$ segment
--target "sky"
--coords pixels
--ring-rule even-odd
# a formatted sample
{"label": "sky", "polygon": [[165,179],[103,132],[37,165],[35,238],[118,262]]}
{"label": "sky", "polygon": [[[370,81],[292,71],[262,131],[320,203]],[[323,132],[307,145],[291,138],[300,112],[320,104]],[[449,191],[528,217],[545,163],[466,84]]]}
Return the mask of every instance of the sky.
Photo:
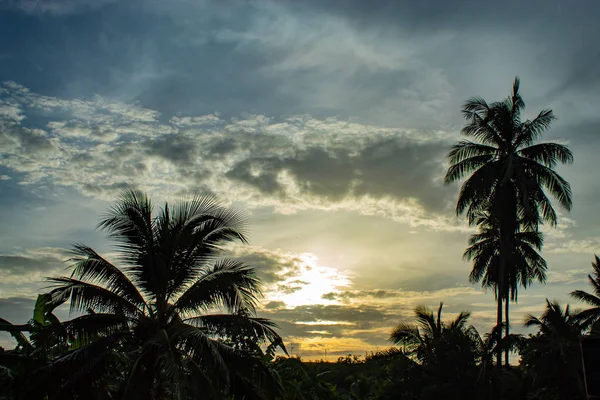
{"label": "sky", "polygon": [[[243,210],[249,221],[249,246],[235,246],[230,252],[256,267],[265,291],[258,313],[277,322],[288,350],[309,360],[387,349],[390,330],[401,321],[409,321],[416,305],[435,307],[443,300],[446,319],[464,310],[472,311],[471,321],[483,334],[495,324],[494,295],[468,283],[470,265],[461,258],[471,230],[453,209],[460,185],[443,185],[449,147],[461,138],[461,105],[473,95],[499,101],[508,95],[515,75],[521,78],[521,91],[526,103],[525,118],[532,118],[543,108],[552,108],[558,118],[542,139],[567,144],[575,156],[575,164],[557,169],[573,186],[573,210],[563,211],[557,229],[547,229],[543,254],[549,265],[548,282],[520,291],[518,304],[511,305],[512,326],[519,332],[525,313],[540,314],[547,298],[574,303],[567,294],[574,289],[588,289],[586,279],[594,253],[600,253],[600,185],[596,155],[600,150],[600,46],[599,3],[593,0],[564,0],[483,2],[472,0],[324,1],[81,0],[0,0],[0,316],[19,324],[30,319],[34,298],[48,286],[43,277],[64,275],[69,247],[80,241],[111,257],[115,249],[95,225],[123,188],[134,187],[148,192],[155,202],[175,201],[185,192],[212,191],[225,203]],[[10,337],[0,335],[0,346],[13,346]]]}

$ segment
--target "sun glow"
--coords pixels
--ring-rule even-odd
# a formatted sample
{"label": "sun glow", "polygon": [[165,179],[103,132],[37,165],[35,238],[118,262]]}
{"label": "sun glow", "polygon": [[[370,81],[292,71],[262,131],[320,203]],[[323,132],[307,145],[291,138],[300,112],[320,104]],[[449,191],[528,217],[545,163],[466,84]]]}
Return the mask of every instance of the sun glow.
{"label": "sun glow", "polygon": [[283,271],[281,275],[283,279],[271,290],[265,296],[270,300],[283,302],[289,307],[294,307],[302,305],[317,304],[328,304],[335,303],[335,301],[324,299],[323,296],[328,293],[337,291],[348,287],[351,282],[349,275],[335,268],[319,265],[317,256],[311,253],[302,253],[297,256],[298,261],[296,265],[297,269],[292,273],[289,271]]}

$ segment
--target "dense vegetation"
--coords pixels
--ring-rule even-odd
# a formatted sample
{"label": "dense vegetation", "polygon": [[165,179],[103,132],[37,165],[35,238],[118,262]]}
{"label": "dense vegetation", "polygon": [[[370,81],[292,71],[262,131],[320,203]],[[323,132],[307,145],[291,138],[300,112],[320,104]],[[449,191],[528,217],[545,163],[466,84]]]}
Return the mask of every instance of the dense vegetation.
{"label": "dense vegetation", "polygon": [[[361,357],[341,357],[337,363],[307,362],[288,356],[274,323],[255,315],[261,287],[252,267],[224,256],[225,245],[236,240],[245,244],[244,219],[209,196],[193,196],[172,207],[166,203],[157,214],[148,196],[135,190],[124,193],[114,207],[108,210],[99,225],[117,245],[119,267],[82,243],[73,246],[69,276],[51,278],[52,289],[38,297],[30,322],[19,326],[0,318],[0,329],[11,333],[18,345],[12,350],[0,350],[0,399],[280,399],[284,400],[349,399],[585,399],[580,337],[600,332],[600,260],[596,257],[589,280],[593,291],[576,290],[570,295],[592,307],[578,312],[549,300],[541,316],[528,315],[523,324],[536,332],[526,337],[509,333],[509,303],[518,301],[518,290],[546,280],[547,265],[541,254],[544,239],[539,226],[557,224],[557,214],[547,195],[554,197],[568,211],[572,205],[570,185],[553,170],[558,163],[572,163],[573,156],[565,146],[553,143],[535,143],[554,118],[551,110],[542,110],[534,120],[521,121],[521,111],[525,107],[516,78],[510,98],[489,104],[479,97],[469,100],[462,109],[468,125],[461,132],[469,139],[458,142],[450,151],[446,183],[464,180],[457,203],[456,212],[478,229],[470,239],[464,257],[474,264],[468,279],[494,291],[497,303],[497,325],[481,334],[469,322],[470,314],[466,310],[447,322],[443,317],[443,303],[435,311],[417,306],[413,323],[402,321],[390,332],[391,349]],[[53,312],[63,304],[69,304],[74,318],[61,322]],[[510,352],[520,355],[518,365],[508,365]]]}

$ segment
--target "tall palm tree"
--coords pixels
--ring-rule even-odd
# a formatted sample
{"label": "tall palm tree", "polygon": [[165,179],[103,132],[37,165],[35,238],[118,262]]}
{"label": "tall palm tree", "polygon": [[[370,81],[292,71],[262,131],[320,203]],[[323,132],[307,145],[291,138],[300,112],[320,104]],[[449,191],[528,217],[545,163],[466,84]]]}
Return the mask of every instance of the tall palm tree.
{"label": "tall palm tree", "polygon": [[[505,291],[501,295],[505,303],[506,337],[509,337],[509,304],[512,299],[515,303],[518,299],[518,287],[528,288],[535,280],[544,284],[546,277],[547,264],[538,252],[543,246],[543,234],[520,222],[514,236],[514,245],[513,252],[507,255],[507,265],[511,266],[504,271]],[[473,261],[473,267],[469,276],[469,281],[473,283],[481,282],[483,287],[493,289],[496,297],[498,299],[500,252],[500,242],[499,221],[487,212],[482,212],[475,222],[478,226],[478,232],[470,237],[469,246],[462,255],[466,260]],[[508,364],[508,349],[505,353],[505,363]]]}
{"label": "tall palm tree", "polygon": [[254,316],[255,306],[260,289],[254,269],[236,260],[223,258],[223,246],[232,241],[246,242],[244,231],[245,221],[239,213],[223,207],[211,195],[200,195],[188,198],[175,206],[165,205],[157,215],[153,215],[153,204],[146,195],[138,191],[131,190],[122,193],[117,203],[107,211],[99,225],[116,242],[121,268],[117,267],[90,247],[80,244],[74,246],[70,277],[50,278],[55,287],[50,293],[53,302],[70,301],[71,310],[85,314],[63,323],[69,335],[77,340],[71,351],[53,362],[57,372],[70,371],[71,375],[63,386],[65,391],[76,379],[104,373],[107,365],[118,361],[125,371],[120,384],[115,390],[122,399],[195,398],[224,398],[226,390],[234,386],[255,387],[269,379],[268,371],[251,352],[227,343],[233,337],[250,338],[258,343],[275,343],[285,350],[272,322]]}
{"label": "tall palm tree", "polygon": [[[570,210],[572,204],[570,184],[553,170],[558,163],[571,163],[573,159],[572,153],[565,146],[554,143],[535,143],[555,118],[552,110],[543,110],[532,120],[523,121],[520,116],[525,104],[519,92],[519,79],[515,78],[511,96],[502,101],[490,103],[479,97],[472,98],[463,106],[462,113],[468,123],[460,133],[473,140],[463,140],[454,145],[449,153],[450,165],[445,176],[445,183],[449,184],[468,177],[461,187],[456,208],[457,214],[465,213],[472,224],[482,210],[486,210],[499,219],[500,245],[498,289],[500,294],[505,292],[504,271],[507,267],[507,254],[513,253],[515,233],[518,229],[520,220],[525,224],[535,229],[540,221],[556,225],[558,217],[546,193],[554,196],[565,209]],[[502,296],[497,297],[497,324],[502,326]],[[500,368],[503,359],[499,351],[497,360]]]}
{"label": "tall palm tree", "polygon": [[576,290],[570,293],[572,297],[585,303],[589,304],[591,308],[582,311],[576,316],[581,320],[582,324],[585,329],[591,328],[592,332],[597,332],[600,328],[599,320],[600,322],[600,260],[596,254],[595,257],[595,261],[592,262],[593,274],[588,276],[588,279],[592,288],[592,294],[581,290]]}
{"label": "tall palm tree", "polygon": [[581,361],[582,360],[579,339],[583,329],[575,314],[571,312],[569,305],[563,308],[555,301],[546,300],[547,304],[544,312],[540,318],[528,314],[525,319],[525,327],[532,327],[538,330],[536,334],[523,341],[521,352],[521,363],[523,367],[534,375],[537,388],[543,392],[548,391],[554,394],[558,394],[561,400],[584,398],[583,391]]}

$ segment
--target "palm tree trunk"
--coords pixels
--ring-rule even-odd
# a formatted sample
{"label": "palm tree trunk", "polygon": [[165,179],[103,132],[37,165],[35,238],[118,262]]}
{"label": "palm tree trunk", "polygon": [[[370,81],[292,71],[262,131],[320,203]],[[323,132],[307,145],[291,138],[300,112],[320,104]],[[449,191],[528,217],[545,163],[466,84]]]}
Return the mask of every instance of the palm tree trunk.
{"label": "palm tree trunk", "polygon": [[[502,389],[502,351],[499,345],[502,338],[502,329],[497,329],[496,331],[497,339],[496,337],[497,349],[496,354],[497,362],[496,366],[497,384],[497,389],[495,393],[495,399],[500,400],[503,398]],[[500,289],[500,283],[497,289],[497,325],[498,327],[502,325],[502,293]],[[501,256],[500,264],[502,265],[503,261]]]}
{"label": "palm tree trunk", "polygon": [[[510,247],[510,238],[515,230],[511,228],[516,215],[516,209],[514,214],[510,206],[503,210],[499,213],[500,219],[499,235],[500,237],[500,259],[498,275],[498,293],[497,322],[499,329],[497,329],[497,379],[498,385],[497,389],[498,399],[503,399],[502,370],[502,358],[503,352],[500,345],[502,337],[503,329],[500,328],[503,322],[502,309],[502,304],[507,288],[506,276],[508,255],[511,254]],[[507,206],[507,203],[502,204]],[[509,205],[512,203],[508,202]]]}
{"label": "palm tree trunk", "polygon": [[[510,298],[509,300],[508,286],[506,291],[505,306],[505,313],[506,329],[505,338],[508,338],[510,329],[509,322],[509,306]],[[505,365],[508,366],[509,364],[509,350],[507,347],[505,350]]]}
{"label": "palm tree trunk", "polygon": [[[503,311],[502,307],[503,297],[499,288],[498,287],[497,306],[497,326],[501,326],[503,322]],[[502,363],[502,351],[498,345],[497,348],[497,361],[498,371],[501,371]],[[502,336],[502,330],[498,328],[497,333],[497,343],[500,343]],[[502,265],[502,260],[501,263]]]}

